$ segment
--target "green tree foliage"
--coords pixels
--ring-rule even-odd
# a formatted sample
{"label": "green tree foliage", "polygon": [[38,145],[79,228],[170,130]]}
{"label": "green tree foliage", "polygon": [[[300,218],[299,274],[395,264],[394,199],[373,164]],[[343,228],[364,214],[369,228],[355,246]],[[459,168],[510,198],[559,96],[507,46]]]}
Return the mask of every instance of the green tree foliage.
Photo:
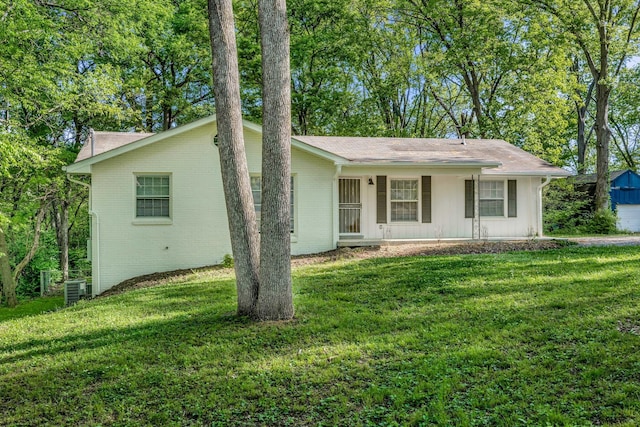
{"label": "green tree foliage", "polygon": [[48,166],[60,166],[47,159],[45,150],[37,146],[22,132],[0,129],[0,200],[0,280],[2,284],[2,293],[6,304],[12,307],[17,304],[16,285],[23,271],[36,254],[40,241],[45,212],[49,201],[48,182],[46,170]]}
{"label": "green tree foliage", "polygon": [[[640,4],[637,0],[451,0],[290,0],[287,5],[291,47],[291,75],[292,133],[297,134],[432,137],[500,137],[554,163],[582,171],[596,170],[604,181],[610,157],[616,166],[637,169],[640,128],[638,67],[627,68],[628,59],[638,54],[638,16]],[[214,112],[206,7],[205,0],[62,0],[56,1],[0,0],[0,130],[4,141],[0,147],[0,175],[5,187],[0,197],[6,226],[11,224],[6,236],[12,270],[29,251],[26,242],[33,238],[39,207],[47,206],[42,228],[46,248],[33,259],[48,259],[46,253],[59,252],[62,271],[82,262],[89,224],[86,208],[87,190],[68,182],[58,166],[72,162],[91,129],[122,131],[161,131]],[[257,0],[235,0],[235,5],[243,116],[262,122],[262,72]],[[32,152],[40,160],[27,167],[38,179],[14,179],[16,165],[24,161]],[[20,195],[17,209],[13,209],[15,193]],[[56,251],[48,251],[54,234]]]}
{"label": "green tree foliage", "polygon": [[557,30],[570,34],[575,44],[581,53],[594,81],[596,153],[596,169],[597,177],[595,195],[595,203],[598,211],[609,210],[608,180],[610,155],[609,148],[611,133],[609,118],[609,112],[612,94],[615,90],[619,75],[629,56],[637,53],[640,36],[639,25],[640,3],[636,0],[521,0],[525,4],[531,5],[537,10],[543,10],[556,20]]}
{"label": "green tree foliage", "polygon": [[398,2],[399,17],[416,28],[414,39],[420,55],[421,75],[425,77],[427,87],[446,113],[450,133],[485,138],[503,138],[549,160],[560,163],[561,150],[566,134],[569,103],[564,95],[569,87],[566,72],[568,58],[562,40],[548,44],[546,23],[539,14],[525,14],[509,2],[497,0],[483,1],[404,0]]}
{"label": "green tree foliage", "polygon": [[640,162],[640,66],[636,65],[634,68],[621,70],[619,83],[616,90],[612,95],[610,117],[612,131],[613,153],[615,157],[615,166],[619,169],[631,169],[637,172]]}

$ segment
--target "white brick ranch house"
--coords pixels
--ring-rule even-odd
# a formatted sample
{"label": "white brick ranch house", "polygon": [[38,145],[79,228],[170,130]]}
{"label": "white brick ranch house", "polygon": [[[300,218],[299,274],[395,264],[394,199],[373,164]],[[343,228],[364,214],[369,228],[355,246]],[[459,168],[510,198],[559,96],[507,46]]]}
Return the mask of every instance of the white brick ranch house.
{"label": "white brick ranch house", "polygon": [[[554,166],[502,140],[473,140],[297,136],[292,138],[291,254],[314,253],[333,249],[341,245],[374,244],[390,240],[512,238],[524,238],[542,234],[541,188],[553,178],[568,176],[568,172]],[[90,175],[91,244],[93,293],[97,295],[126,279],[149,273],[216,264],[231,250],[218,154],[214,139],[217,134],[215,115],[157,134],[95,132],[80,152],[75,162],[65,168],[71,181],[78,182],[74,175]],[[256,211],[260,210],[261,126],[244,121],[244,135]]]}

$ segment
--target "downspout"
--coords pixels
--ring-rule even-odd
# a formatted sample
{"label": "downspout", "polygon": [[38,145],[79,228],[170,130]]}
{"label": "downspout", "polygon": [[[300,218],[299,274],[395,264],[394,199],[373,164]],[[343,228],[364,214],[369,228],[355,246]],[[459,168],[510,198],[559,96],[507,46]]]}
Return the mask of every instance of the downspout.
{"label": "downspout", "polygon": [[338,243],[339,239],[339,206],[338,183],[339,176],[341,173],[342,165],[335,163],[336,169],[333,179],[332,199],[332,210],[333,242],[333,246],[337,248]]}
{"label": "downspout", "polygon": [[[88,211],[89,215],[95,218],[96,228],[95,236],[96,238],[95,252],[92,248],[92,257],[91,261],[92,267],[92,296],[98,295],[101,289],[100,284],[99,254],[100,248],[100,227],[98,214],[92,210],[92,189],[90,184],[72,178],[70,174],[67,174],[67,178],[70,182],[75,183],[88,188],[89,192],[89,207]],[[93,233],[92,226],[91,228]]]}
{"label": "downspout", "polygon": [[537,220],[538,236],[541,237],[543,236],[543,220],[542,207],[543,209],[542,202],[542,189],[549,184],[551,180],[551,176],[547,175],[545,181],[537,187],[538,204],[537,215]]}

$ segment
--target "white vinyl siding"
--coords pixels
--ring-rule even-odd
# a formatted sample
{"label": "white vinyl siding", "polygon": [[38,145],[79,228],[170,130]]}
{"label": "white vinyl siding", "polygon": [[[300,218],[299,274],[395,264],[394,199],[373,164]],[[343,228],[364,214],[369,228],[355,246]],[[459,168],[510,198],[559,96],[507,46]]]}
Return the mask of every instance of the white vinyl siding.
{"label": "white vinyl siding", "polygon": [[[262,194],[262,183],[261,176],[251,176],[250,179],[251,183],[251,187],[256,214],[256,218],[258,226],[258,229],[260,229],[261,216]],[[290,232],[294,234],[294,228],[295,224],[294,217],[295,219],[294,210],[295,203],[294,196],[294,180],[292,175],[291,179],[290,190]]]}
{"label": "white vinyl siding", "polygon": [[504,181],[481,181],[479,188],[479,201],[480,217],[500,217],[504,216]]}
{"label": "white vinyl siding", "polygon": [[138,175],[136,178],[136,217],[143,217],[166,218],[170,218],[170,179],[169,175]]}
{"label": "white vinyl siding", "polygon": [[392,222],[414,222],[418,221],[418,179],[390,179],[390,218]]}

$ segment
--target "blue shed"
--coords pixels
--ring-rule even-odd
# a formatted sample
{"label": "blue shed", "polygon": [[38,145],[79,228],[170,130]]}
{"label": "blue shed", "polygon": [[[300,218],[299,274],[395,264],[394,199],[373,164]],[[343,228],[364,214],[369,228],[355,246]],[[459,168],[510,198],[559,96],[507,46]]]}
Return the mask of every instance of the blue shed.
{"label": "blue shed", "polygon": [[[640,175],[630,170],[610,171],[610,190],[611,206],[612,210],[616,212],[618,218],[617,225],[620,230],[625,230],[635,232],[640,232]],[[594,195],[595,190],[596,174],[576,176],[576,188],[582,191],[586,191],[590,196]]]}
{"label": "blue shed", "polygon": [[640,175],[630,170],[626,170],[624,171],[618,171],[611,173],[611,188],[610,193],[612,209],[615,210],[618,204],[622,204],[627,205],[632,204],[636,204],[640,205]]}

